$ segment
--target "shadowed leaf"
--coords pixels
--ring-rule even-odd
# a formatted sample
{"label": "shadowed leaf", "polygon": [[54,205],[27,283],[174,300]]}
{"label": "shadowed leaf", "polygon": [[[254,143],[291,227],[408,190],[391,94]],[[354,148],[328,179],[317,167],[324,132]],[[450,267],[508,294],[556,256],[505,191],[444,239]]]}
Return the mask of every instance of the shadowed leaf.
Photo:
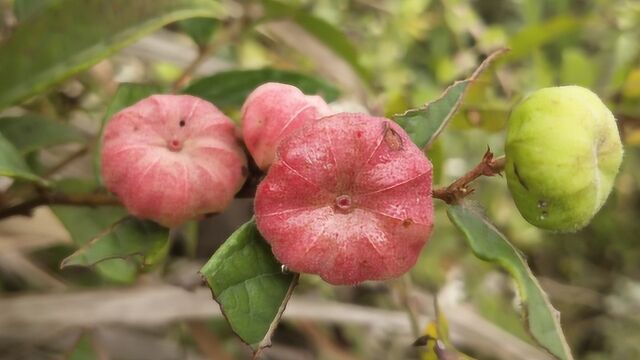
{"label": "shadowed leaf", "polygon": [[[95,207],[54,206],[50,207],[69,233],[73,242],[77,247],[81,247],[92,240],[96,236],[102,233],[107,229],[115,222],[127,215],[126,210],[120,207],[113,206]],[[120,283],[129,283],[135,280],[137,269],[136,264],[118,259],[112,259],[103,261],[95,265],[96,271],[103,277],[108,280]],[[64,188],[70,186],[79,189],[93,186],[89,184],[80,184],[74,181],[62,184],[58,187]]]}
{"label": "shadowed leaf", "polygon": [[54,2],[24,20],[0,47],[0,109],[44,90],[56,83],[94,64],[142,36],[171,22],[192,17],[213,17],[220,13],[220,7],[215,0],[60,0]]}
{"label": "shadowed leaf", "polygon": [[15,146],[0,133],[0,176],[4,176],[28,181],[37,182],[43,185],[47,184],[46,180],[39,177],[31,171]]}
{"label": "shadowed leaf", "polygon": [[189,35],[196,44],[200,47],[204,47],[211,39],[216,30],[220,23],[216,19],[206,18],[192,18],[178,22],[178,27],[188,35]]}
{"label": "shadowed leaf", "polygon": [[338,97],[338,90],[324,81],[314,77],[299,73],[269,68],[256,70],[238,70],[218,73],[212,76],[199,79],[182,91],[185,93],[200,97],[209,101],[221,108],[240,108],[249,94],[260,85],[269,82],[278,82],[296,86],[304,93],[310,95],[321,95],[328,103]]}
{"label": "shadowed leaf", "polygon": [[86,137],[77,129],[65,123],[47,119],[37,115],[26,115],[18,117],[8,117],[0,118],[0,132],[23,154],[43,148],[58,145],[69,143],[82,143],[86,142]]}
{"label": "shadowed leaf", "polygon": [[84,266],[89,267],[106,260],[118,258],[132,260],[142,267],[150,267],[158,263],[167,253],[169,245],[169,230],[153,222],[141,220],[128,216],[114,223],[101,233],[97,235],[90,241],[81,246],[77,251],[62,261],[61,267],[74,266]]}

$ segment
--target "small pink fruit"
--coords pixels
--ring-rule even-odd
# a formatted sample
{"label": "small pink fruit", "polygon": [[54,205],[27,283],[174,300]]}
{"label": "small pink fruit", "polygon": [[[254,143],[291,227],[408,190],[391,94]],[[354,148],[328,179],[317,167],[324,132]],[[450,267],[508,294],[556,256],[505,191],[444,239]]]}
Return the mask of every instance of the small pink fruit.
{"label": "small pink fruit", "polygon": [[267,170],[274,160],[277,144],[285,137],[301,127],[309,120],[314,120],[330,114],[330,109],[324,100],[318,96],[307,96],[294,86],[278,83],[266,83],[255,89],[247,98],[242,108],[242,135],[247,148],[260,169]]}
{"label": "small pink fruit", "polygon": [[226,208],[246,179],[246,158],[235,136],[235,125],[212,104],[196,97],[185,95],[154,95],[118,112],[107,124],[104,134],[102,153],[102,174],[106,187],[118,196],[130,213],[138,217],[150,219],[168,227],[173,227],[205,214],[219,212]]}
{"label": "small pink fruit", "polygon": [[281,142],[273,165],[257,189],[255,211],[258,229],[271,246],[276,258],[293,271],[317,274],[331,284],[354,284],[367,280],[381,280],[398,276],[409,270],[414,264],[433,227],[432,180],[432,167],[430,162],[399,126],[389,120],[362,114],[340,113],[310,123]]}

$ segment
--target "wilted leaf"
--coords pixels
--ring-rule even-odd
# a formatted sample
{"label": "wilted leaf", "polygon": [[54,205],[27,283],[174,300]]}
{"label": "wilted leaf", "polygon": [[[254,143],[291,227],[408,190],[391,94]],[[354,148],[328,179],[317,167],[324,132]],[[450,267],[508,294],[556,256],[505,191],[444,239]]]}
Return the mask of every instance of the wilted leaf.
{"label": "wilted leaf", "polygon": [[37,182],[43,185],[47,184],[46,180],[39,177],[31,171],[15,146],[0,133],[0,176],[4,176],[28,181]]}
{"label": "wilted leaf", "polygon": [[274,257],[269,246],[261,236],[256,228],[255,221],[251,220],[236,230],[214,254],[201,271],[224,314],[234,332],[257,352],[271,344],[270,338],[278,323],[297,281],[297,275],[283,272],[279,263]]}
{"label": "wilted leaf", "polygon": [[128,216],[115,222],[100,234],[95,235],[93,239],[83,245],[74,253],[62,261],[61,267],[74,266],[84,266],[89,267],[106,260],[117,258],[131,260],[142,267],[151,267],[164,258],[168,251],[169,243],[169,230],[151,221],[145,221]]}
{"label": "wilted leaf", "polygon": [[560,324],[558,312],[553,307],[531,271],[521,253],[492,225],[477,212],[462,204],[448,206],[447,214],[456,227],[462,231],[474,254],[479,258],[499,265],[509,272],[516,282],[522,302],[522,309],[527,328],[534,339],[542,346],[558,358],[564,360],[569,360],[573,359]]}
{"label": "wilted leaf", "polygon": [[413,142],[421,148],[428,148],[442,131],[453,117],[460,106],[466,91],[470,84],[477,79],[480,74],[486,69],[492,61],[506,51],[506,49],[501,49],[494,52],[486,58],[468,79],[456,82],[445,90],[441,97],[431,102],[420,108],[406,111],[405,113],[394,116],[394,120],[407,131]]}
{"label": "wilted leaf", "polygon": [[250,92],[260,85],[267,82],[278,82],[293,85],[297,87],[306,94],[316,94],[321,96],[328,102],[336,99],[339,94],[337,89],[320,79],[300,73],[268,68],[256,70],[237,70],[218,73],[212,76],[203,78],[195,81],[182,92],[203,98],[213,103],[220,108],[239,108],[243,103]]}
{"label": "wilted leaf", "polygon": [[142,36],[171,22],[192,17],[212,17],[220,12],[218,3],[213,0],[140,0],[136,1],[118,0],[62,0],[55,1],[44,9],[29,17],[17,27],[9,39],[0,46],[0,109],[46,89],[50,86],[92,65]]}
{"label": "wilted leaf", "polygon": [[0,118],[0,132],[23,154],[43,148],[68,143],[82,143],[86,141],[86,137],[77,129],[65,123],[47,119],[37,115],[24,115],[26,116]]}

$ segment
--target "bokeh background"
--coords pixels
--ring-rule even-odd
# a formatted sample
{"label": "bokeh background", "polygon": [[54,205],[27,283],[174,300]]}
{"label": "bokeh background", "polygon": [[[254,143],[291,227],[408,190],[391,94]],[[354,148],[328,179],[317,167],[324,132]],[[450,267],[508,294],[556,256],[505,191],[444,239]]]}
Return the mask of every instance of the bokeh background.
{"label": "bokeh background", "polygon": [[[503,153],[504,129],[511,106],[529,92],[545,86],[574,84],[588,87],[601,96],[616,115],[626,151],[622,168],[608,202],[587,228],[575,234],[553,234],[528,225],[515,208],[503,177],[480,178],[471,198],[521,251],[561,315],[562,324],[576,359],[640,360],[640,2],[633,0],[305,0],[285,2],[267,1],[220,1],[226,15],[217,20],[200,19],[174,23],[147,36],[52,89],[0,112],[0,117],[35,114],[69,124],[86,139],[94,139],[119,83],[155,84],[164,89],[187,84],[190,80],[230,70],[273,68],[309,74],[338,89],[335,108],[390,116],[435,100],[453,81],[466,78],[491,51],[503,47],[511,48],[472,86],[456,118],[428,153],[434,164],[436,184],[445,186],[474,166],[488,147],[499,156]],[[251,216],[252,200],[238,199],[227,212],[173,232],[174,241],[167,262],[155,271],[136,276],[93,269],[59,269],[59,262],[77,248],[60,221],[60,213],[41,206],[30,217],[16,216],[0,222],[0,359],[245,359],[249,349],[234,336],[195,273],[230,233]],[[437,295],[459,349],[479,359],[543,359],[522,325],[514,285],[505,272],[474,257],[457,231],[448,221],[441,202],[436,204],[436,230],[411,273],[411,282],[366,283],[356,287],[331,287],[313,276],[304,276],[264,359],[419,359],[419,349],[410,347],[412,340],[404,305],[407,285],[420,313],[433,316],[432,298]],[[30,153],[30,164],[43,172],[72,157],[51,175],[53,179],[93,177],[92,154],[78,143]],[[34,1],[0,0],[0,46],[30,14]],[[0,205],[16,192],[9,179],[3,181]],[[12,328],[11,318],[21,311],[31,326]],[[44,327],[37,319],[51,315],[60,326]],[[238,106],[224,108],[237,121]],[[509,355],[509,348],[521,356]]]}

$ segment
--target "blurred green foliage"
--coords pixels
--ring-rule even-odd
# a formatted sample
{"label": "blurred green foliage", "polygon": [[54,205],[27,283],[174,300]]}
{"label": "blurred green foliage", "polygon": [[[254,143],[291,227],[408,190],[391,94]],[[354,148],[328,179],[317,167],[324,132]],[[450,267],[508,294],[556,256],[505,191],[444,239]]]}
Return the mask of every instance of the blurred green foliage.
{"label": "blurred green foliage", "polygon": [[[369,108],[373,113],[391,116],[434,100],[454,81],[465,78],[492,50],[507,46],[511,51],[471,85],[459,112],[428,153],[434,162],[436,185],[446,185],[477,163],[488,146],[498,155],[503,152],[504,129],[511,106],[529,92],[544,86],[575,84],[589,87],[601,96],[617,116],[626,148],[623,166],[610,199],[588,228],[578,233],[566,235],[553,234],[536,229],[521,218],[508,193],[504,179],[498,177],[477,181],[472,199],[486,208],[487,215],[523,252],[532,269],[562,315],[562,324],[576,359],[640,359],[640,248],[638,244],[640,203],[640,2],[631,0],[311,0],[275,1],[231,1],[229,16],[216,14],[221,20],[194,19],[164,28],[183,35],[186,44],[191,36],[195,49],[216,45],[213,57],[227,66],[219,69],[262,74],[272,68],[320,89],[345,101]],[[181,70],[166,59],[138,61],[117,56],[109,58],[106,74],[103,66],[78,73],[129,41],[118,39],[116,47],[107,46],[85,58],[81,44],[73,40],[78,28],[52,43],[39,41],[30,30],[16,30],[16,23],[34,21],[46,10],[43,1],[0,0],[0,47],[18,49],[23,45],[11,40],[13,33],[25,38],[43,54],[50,54],[61,68],[52,66],[57,79],[39,80],[31,85],[19,77],[30,72],[23,65],[43,59],[14,58],[0,51],[0,63],[7,64],[0,72],[9,80],[0,82],[19,90],[0,99],[13,101],[2,117],[33,116],[50,121],[37,132],[50,132],[55,144],[11,134],[8,124],[0,124],[3,174],[43,182],[29,166],[38,162],[39,152],[30,147],[31,141],[46,145],[86,141],[74,130],[58,138],[60,128],[74,125],[72,120],[80,113],[99,126],[111,106],[120,106],[115,90],[121,78],[150,85],[148,89],[169,89]],[[436,230],[411,275],[418,286],[435,291],[462,282],[465,297],[486,317],[522,339],[530,340],[519,321],[514,286],[501,270],[478,260],[466,246],[460,233],[447,221],[444,204],[436,204]],[[303,276],[302,292],[312,287],[322,296],[341,297],[339,292]],[[345,334],[357,355],[368,353],[360,333],[346,329]],[[61,259],[60,247],[52,247],[49,252],[40,251],[32,255],[53,271],[57,271],[47,257]],[[212,75],[194,80],[222,90],[235,80]],[[288,19],[301,30],[284,34],[269,25]],[[32,194],[19,182],[2,195],[19,198]],[[235,117],[241,98],[224,91],[217,93],[233,97],[226,105]],[[105,278],[129,283],[133,269]],[[385,300],[363,296],[360,300],[384,307],[392,306]],[[57,43],[79,55],[77,62],[53,46]],[[43,86],[73,75],[71,79],[44,93]],[[109,226],[105,223],[90,230],[82,243]],[[99,40],[87,36],[105,30],[97,27],[83,37],[88,46]],[[90,29],[94,20],[79,13],[82,25]],[[18,104],[14,100],[38,92],[36,96]],[[43,36],[51,31],[44,22],[39,28]],[[69,91],[69,84],[80,84],[80,91]],[[217,334],[229,338],[226,327]],[[86,284],[86,277],[81,281],[68,280],[74,284]],[[137,76],[124,76],[139,68]],[[306,31],[316,43],[301,35]],[[11,289],[2,280],[0,289]],[[167,21],[154,22],[155,29]],[[135,18],[129,22],[137,30]],[[163,16],[151,13],[154,20]]]}

